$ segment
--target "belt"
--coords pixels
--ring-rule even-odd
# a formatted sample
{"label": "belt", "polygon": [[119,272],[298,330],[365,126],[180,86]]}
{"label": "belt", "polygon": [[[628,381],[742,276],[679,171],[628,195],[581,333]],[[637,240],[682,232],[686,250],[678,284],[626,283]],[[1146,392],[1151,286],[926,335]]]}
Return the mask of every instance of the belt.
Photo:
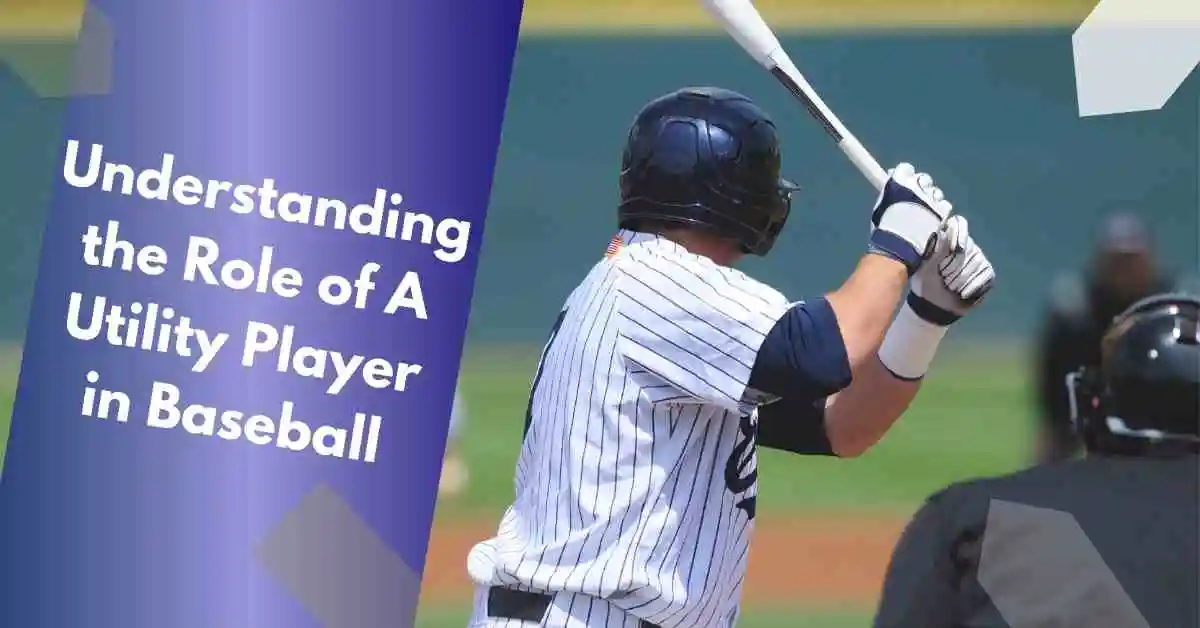
{"label": "belt", "polygon": [[[488,594],[487,611],[488,617],[538,623],[542,621],[553,599],[553,595],[543,593],[519,591],[514,589],[496,586],[489,589]],[[655,624],[640,619],[640,628],[661,628]]]}

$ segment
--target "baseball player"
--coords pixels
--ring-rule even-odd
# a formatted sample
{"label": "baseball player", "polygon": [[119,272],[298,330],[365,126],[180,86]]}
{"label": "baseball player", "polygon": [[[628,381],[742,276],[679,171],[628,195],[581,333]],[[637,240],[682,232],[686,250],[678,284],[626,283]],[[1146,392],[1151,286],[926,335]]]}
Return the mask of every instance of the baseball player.
{"label": "baseball player", "polygon": [[881,628],[1183,627],[1200,625],[1200,590],[1197,499],[1200,489],[1200,297],[1166,293],[1135,302],[1106,329],[1097,362],[1083,364],[1063,386],[1073,409],[1069,417],[1087,452],[1086,458],[1044,464],[1012,475],[958,483],[931,496],[908,525],[892,556],[874,626]]}
{"label": "baseball player", "polygon": [[[676,90],[645,105],[632,124],[622,161],[618,232],[601,259],[568,298],[553,324],[532,383],[516,474],[516,494],[494,537],[473,547],[466,567],[478,590],[470,626],[635,627],[731,626],[735,622],[756,511],[756,439],[768,435],[773,445],[799,453],[857,456],[877,442],[911,402],[947,328],[992,287],[993,269],[949,204],[930,178],[904,163],[896,168],[864,225],[871,224],[867,253],[842,287],[820,298],[797,303],[731,267],[745,255],[767,255],[785,223],[796,186],[780,178],[781,155],[776,128],[768,115],[741,94],[714,88]],[[892,322],[907,283],[912,295]]]}

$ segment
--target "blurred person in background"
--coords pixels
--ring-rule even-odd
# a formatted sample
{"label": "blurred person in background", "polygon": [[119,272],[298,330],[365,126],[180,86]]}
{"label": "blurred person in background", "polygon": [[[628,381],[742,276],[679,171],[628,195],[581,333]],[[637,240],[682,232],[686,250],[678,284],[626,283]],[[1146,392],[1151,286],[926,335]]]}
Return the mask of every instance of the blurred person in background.
{"label": "blurred person in background", "polygon": [[1072,457],[1080,450],[1080,442],[1070,426],[1068,400],[1063,387],[1064,376],[1081,365],[1096,366],[1099,360],[1101,336],[1116,315],[1133,303],[1149,295],[1171,290],[1174,282],[1159,269],[1153,244],[1143,222],[1134,214],[1120,213],[1109,216],[1102,225],[1090,268],[1082,272],[1065,274],[1053,285],[1050,305],[1044,319],[1036,350],[1036,385],[1039,420],[1034,456],[1037,463],[1048,463]]}
{"label": "blurred person in background", "polygon": [[465,420],[466,408],[460,389],[456,389],[449,424],[448,442],[439,484],[439,497],[459,495],[465,488],[468,478],[468,469],[458,445],[458,439],[461,434],[463,424]]}
{"label": "blurred person in background", "polygon": [[1030,628],[1180,627],[1200,625],[1200,593],[1197,501],[1200,483],[1200,297],[1175,293],[1155,296],[1136,303],[1118,317],[1098,344],[1100,356],[1097,366],[1085,365],[1060,382],[1068,401],[1070,421],[1087,452],[1083,458],[1036,466],[1011,475],[958,483],[931,496],[906,527],[891,558],[874,626],[878,628]]}

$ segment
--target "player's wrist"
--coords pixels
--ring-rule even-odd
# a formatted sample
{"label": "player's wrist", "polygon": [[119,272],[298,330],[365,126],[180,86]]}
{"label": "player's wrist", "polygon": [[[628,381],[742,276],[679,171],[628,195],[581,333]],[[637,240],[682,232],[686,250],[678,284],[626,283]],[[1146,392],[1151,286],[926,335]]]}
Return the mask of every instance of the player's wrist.
{"label": "player's wrist", "polygon": [[955,323],[962,318],[963,313],[948,308],[938,304],[932,300],[924,297],[915,290],[910,290],[905,302],[906,307],[910,309],[921,319],[936,326],[947,327]]}
{"label": "player's wrist", "polygon": [[935,324],[919,315],[913,308],[907,300],[886,332],[877,354],[881,364],[894,376],[905,381],[917,381],[924,377],[931,365],[941,341],[948,330],[948,326]]}
{"label": "player's wrist", "polygon": [[899,233],[879,227],[875,229],[871,234],[868,245],[868,253],[887,257],[903,264],[910,277],[917,272],[926,258],[926,253],[929,249],[928,242],[925,246],[919,247],[907,237]]}

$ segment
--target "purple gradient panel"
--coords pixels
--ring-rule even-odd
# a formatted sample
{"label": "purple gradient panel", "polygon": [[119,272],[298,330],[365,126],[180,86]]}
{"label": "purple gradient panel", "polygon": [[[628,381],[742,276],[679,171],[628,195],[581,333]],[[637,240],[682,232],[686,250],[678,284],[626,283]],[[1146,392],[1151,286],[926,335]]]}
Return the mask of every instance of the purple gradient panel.
{"label": "purple gradient panel", "polygon": [[[470,249],[457,264],[437,260],[435,246],[235,214],[223,202],[213,209],[71,187],[60,174],[46,231],[0,496],[0,554],[5,558],[0,625],[189,628],[329,625],[345,581],[359,576],[329,570],[330,592],[317,602],[303,594],[340,547],[385,547],[399,559],[364,575],[422,571],[522,6],[520,0],[255,0],[112,0],[93,4],[109,20],[115,39],[110,94],[70,100],[64,137],[81,141],[81,172],[92,143],[104,144],[104,160],[157,169],[165,152],[175,154],[174,174],[259,186],[268,177],[282,190],[369,204],[377,187],[405,195],[401,208],[471,222]],[[294,401],[296,419],[349,428],[356,412],[382,415],[377,462],[370,464],[145,426],[151,387],[155,381],[174,383],[188,402],[278,418],[282,400]],[[155,302],[191,319],[192,326],[231,336],[205,373],[193,373],[188,358],[72,339],[64,323],[72,291],[122,304]],[[329,382],[276,372],[272,353],[250,369],[238,363],[248,320],[295,326],[295,344],[424,365],[405,392],[371,389],[357,377],[338,395],[325,394]],[[274,265],[297,268],[305,279],[301,295],[291,299],[182,281],[184,252],[192,235],[210,237],[221,245],[221,258],[257,261],[262,245],[274,246]],[[162,246],[171,255],[165,274],[155,277],[84,265],[80,237],[91,224],[104,228],[110,219],[120,221],[120,239]],[[318,280],[333,272],[353,279],[368,260],[381,264],[366,310],[326,305],[315,297]],[[81,401],[88,371],[99,372],[98,387],[128,393],[133,406],[127,424],[81,416]],[[420,273],[429,319],[381,313],[394,286],[408,270]],[[353,583],[361,606],[382,595],[412,599],[386,625],[411,625],[416,590],[390,591],[379,579]],[[378,617],[349,613],[341,627],[384,625]],[[278,577],[269,566],[283,564],[310,577],[303,582]],[[301,506],[319,511],[301,522]]]}

